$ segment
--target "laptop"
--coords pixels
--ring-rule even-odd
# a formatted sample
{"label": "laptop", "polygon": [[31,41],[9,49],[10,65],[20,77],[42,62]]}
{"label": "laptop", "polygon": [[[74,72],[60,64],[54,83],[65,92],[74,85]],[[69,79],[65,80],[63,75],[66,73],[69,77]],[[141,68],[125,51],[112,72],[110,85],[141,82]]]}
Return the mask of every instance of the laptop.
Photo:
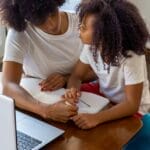
{"label": "laptop", "polygon": [[0,150],[38,150],[64,133],[64,130],[59,129],[55,127],[37,119],[21,112],[17,111],[15,111],[14,102],[12,99],[3,95],[0,95]]}

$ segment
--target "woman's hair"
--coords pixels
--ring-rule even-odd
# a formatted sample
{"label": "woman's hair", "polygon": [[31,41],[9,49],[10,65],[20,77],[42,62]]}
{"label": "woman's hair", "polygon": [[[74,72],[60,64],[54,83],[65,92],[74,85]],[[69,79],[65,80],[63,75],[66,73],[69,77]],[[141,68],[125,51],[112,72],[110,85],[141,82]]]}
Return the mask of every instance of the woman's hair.
{"label": "woman's hair", "polygon": [[87,0],[83,2],[78,6],[77,11],[79,14],[80,23],[82,22],[83,18],[89,15],[94,15],[96,19],[94,23],[93,24],[94,33],[93,34],[93,42],[91,46],[92,49],[94,54],[93,53],[94,58],[97,53],[97,51],[101,46],[102,50],[101,55],[103,59],[103,60],[107,60],[110,64],[118,64],[119,66],[119,56],[122,55],[125,57],[129,57],[128,52],[130,50],[134,51],[137,54],[143,54],[144,52],[145,45],[148,38],[148,31],[144,22],[142,18],[139,13],[138,9],[132,4],[126,0]]}
{"label": "woman's hair", "polygon": [[27,23],[28,22],[32,23],[34,25],[39,25],[44,23],[47,19],[49,15],[53,14],[57,11],[58,7],[62,5],[65,1],[66,0],[1,0],[0,7],[0,13],[2,13],[2,19],[11,27],[18,31],[22,31],[26,29]]}

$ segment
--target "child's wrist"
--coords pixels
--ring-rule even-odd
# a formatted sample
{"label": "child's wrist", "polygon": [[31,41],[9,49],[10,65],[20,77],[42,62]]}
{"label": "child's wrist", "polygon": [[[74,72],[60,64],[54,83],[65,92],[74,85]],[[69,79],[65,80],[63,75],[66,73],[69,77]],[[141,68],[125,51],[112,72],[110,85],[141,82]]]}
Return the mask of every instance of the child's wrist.
{"label": "child's wrist", "polygon": [[96,114],[96,119],[97,117],[98,124],[102,124],[103,122],[102,116],[100,112]]}

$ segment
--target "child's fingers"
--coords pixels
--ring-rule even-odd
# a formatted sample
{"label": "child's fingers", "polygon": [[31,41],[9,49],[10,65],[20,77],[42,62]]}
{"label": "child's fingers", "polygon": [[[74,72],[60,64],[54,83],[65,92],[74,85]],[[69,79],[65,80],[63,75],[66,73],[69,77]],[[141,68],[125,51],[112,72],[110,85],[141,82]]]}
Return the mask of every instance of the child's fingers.
{"label": "child's fingers", "polygon": [[80,97],[81,96],[81,92],[79,90],[77,93],[77,97]]}
{"label": "child's fingers", "polygon": [[69,91],[65,93],[64,96],[66,99],[71,98],[72,98],[71,95],[71,93]]}
{"label": "child's fingers", "polygon": [[74,116],[71,118],[74,122],[78,122],[80,119],[80,115],[75,115],[77,116]]}
{"label": "child's fingers", "polygon": [[79,90],[75,88],[71,88],[72,97],[76,99],[81,96],[81,94]]}
{"label": "child's fingers", "polygon": [[72,98],[76,98],[76,91],[77,93],[76,89],[72,88],[71,88],[70,92],[72,96]]}
{"label": "child's fingers", "polygon": [[76,106],[75,100],[73,99],[65,99],[65,104],[71,106],[69,105]]}
{"label": "child's fingers", "polygon": [[74,100],[74,94],[71,92],[68,93],[69,97],[69,98],[73,98]]}
{"label": "child's fingers", "polygon": [[74,98],[74,96],[72,92],[70,91],[69,91],[65,93],[65,97],[70,99],[73,98]]}
{"label": "child's fingers", "polygon": [[78,89],[72,88],[68,90],[67,90],[65,94],[64,93],[64,98],[72,104],[75,103],[77,103],[81,94],[80,95],[80,91],[76,90]]}

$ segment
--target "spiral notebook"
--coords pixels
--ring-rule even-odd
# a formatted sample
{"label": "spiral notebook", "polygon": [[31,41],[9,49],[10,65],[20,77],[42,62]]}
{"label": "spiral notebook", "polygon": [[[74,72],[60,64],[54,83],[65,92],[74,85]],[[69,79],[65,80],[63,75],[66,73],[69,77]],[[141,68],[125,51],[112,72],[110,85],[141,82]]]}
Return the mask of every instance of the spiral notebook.
{"label": "spiral notebook", "polygon": [[[61,100],[61,96],[65,93],[65,89],[63,88],[60,89],[55,91],[49,92],[44,92],[40,90],[40,88],[39,84],[41,80],[40,79],[30,78],[23,78],[21,82],[21,86],[29,92],[34,98],[43,103],[48,104],[53,104]],[[108,99],[98,95],[92,93],[86,92],[81,92],[81,97],[79,98],[78,107],[78,113],[96,113],[102,110],[109,102],[109,100]]]}

